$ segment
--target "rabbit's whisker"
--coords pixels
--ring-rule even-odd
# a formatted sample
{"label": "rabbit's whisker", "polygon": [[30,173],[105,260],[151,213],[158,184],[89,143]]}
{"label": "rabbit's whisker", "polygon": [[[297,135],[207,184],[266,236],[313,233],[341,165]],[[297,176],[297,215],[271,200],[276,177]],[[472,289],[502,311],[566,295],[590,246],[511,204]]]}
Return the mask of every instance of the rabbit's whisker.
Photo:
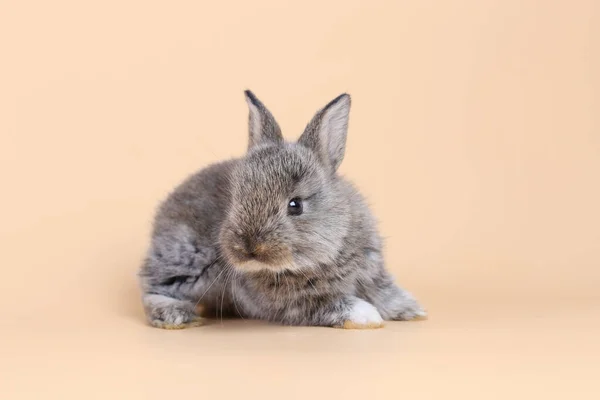
{"label": "rabbit's whisker", "polygon": [[218,274],[212,282],[207,288],[204,292],[200,297],[196,303],[196,306],[199,306],[198,305],[203,298],[208,292],[210,289],[219,278],[226,270],[228,268],[223,268]]}
{"label": "rabbit's whisker", "polygon": [[234,271],[234,269],[229,267],[229,271],[225,278],[225,281],[222,288],[221,301],[220,307],[221,311],[221,324],[223,324],[223,305],[224,301],[225,293],[227,289],[227,285]]}

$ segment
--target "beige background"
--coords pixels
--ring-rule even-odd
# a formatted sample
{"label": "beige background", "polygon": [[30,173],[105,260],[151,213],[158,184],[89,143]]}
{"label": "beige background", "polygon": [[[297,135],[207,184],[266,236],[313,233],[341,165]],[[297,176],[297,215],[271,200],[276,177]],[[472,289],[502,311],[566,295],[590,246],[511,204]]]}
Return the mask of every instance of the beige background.
{"label": "beige background", "polygon": [[[600,2],[592,0],[558,1],[244,1],[5,1],[0,1],[0,249],[0,396],[4,398],[159,398],[455,398],[599,398],[600,344]],[[392,323],[383,330],[355,332],[316,328],[284,328],[249,322],[225,322],[187,331],[167,332],[145,327],[134,276],[146,247],[152,213],[159,200],[186,175],[211,162],[242,154],[246,145],[247,109],[241,92],[250,87],[270,108],[290,138],[297,136],[314,111],[344,90],[354,95],[347,156],[342,169],[369,197],[386,238],[389,267],[428,307],[432,318],[422,323]]]}

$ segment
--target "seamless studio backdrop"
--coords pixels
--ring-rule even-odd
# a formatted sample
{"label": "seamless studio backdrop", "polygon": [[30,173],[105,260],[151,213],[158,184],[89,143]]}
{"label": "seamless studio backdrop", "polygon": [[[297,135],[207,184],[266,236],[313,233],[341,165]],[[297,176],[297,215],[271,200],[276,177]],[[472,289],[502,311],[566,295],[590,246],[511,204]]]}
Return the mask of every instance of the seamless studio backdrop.
{"label": "seamless studio backdrop", "polygon": [[[0,2],[0,310],[0,398],[162,398],[166,396],[308,398],[336,395],[348,398],[453,398],[597,398],[600,318],[600,3],[593,0],[559,1],[307,1],[153,2],[128,0],[96,2],[7,0]],[[297,138],[314,112],[340,93],[349,92],[353,98],[346,157],[340,170],[364,192],[380,222],[389,270],[430,310],[428,322],[388,324],[384,330],[356,332],[317,328],[286,328],[246,321],[218,321],[205,327],[173,333],[145,326],[135,276],[147,246],[151,220],[158,202],[187,175],[213,162],[244,154],[247,138],[247,108],[242,95],[245,88],[253,90],[277,118],[287,139]]]}

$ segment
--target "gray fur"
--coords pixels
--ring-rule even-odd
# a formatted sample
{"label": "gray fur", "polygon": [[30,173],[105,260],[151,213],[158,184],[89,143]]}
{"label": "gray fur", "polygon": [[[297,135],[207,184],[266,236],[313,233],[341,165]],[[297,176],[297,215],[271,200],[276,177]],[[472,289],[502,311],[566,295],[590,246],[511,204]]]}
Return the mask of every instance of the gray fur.
{"label": "gray fur", "polygon": [[[175,189],[161,205],[156,215],[150,249],[139,273],[147,318],[152,325],[164,328],[178,328],[198,324],[196,305],[201,304],[207,313],[259,319],[295,325],[372,327],[382,320],[408,320],[425,316],[425,312],[410,294],[397,286],[384,265],[381,240],[373,217],[363,198],[353,185],[335,173],[344,156],[350,101],[348,94],[339,96],[316,114],[296,144],[284,141],[277,122],[256,96],[247,90],[246,97],[250,109],[249,126],[249,149],[245,157],[212,165],[191,176]],[[304,213],[296,216],[288,215],[287,206],[291,198],[303,198]]]}

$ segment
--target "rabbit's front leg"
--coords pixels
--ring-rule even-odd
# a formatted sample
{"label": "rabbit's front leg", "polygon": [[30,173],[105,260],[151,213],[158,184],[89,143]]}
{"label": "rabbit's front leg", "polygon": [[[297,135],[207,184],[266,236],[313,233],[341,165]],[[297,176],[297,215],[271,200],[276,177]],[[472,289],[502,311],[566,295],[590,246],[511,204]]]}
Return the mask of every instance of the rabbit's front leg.
{"label": "rabbit's front leg", "polygon": [[383,327],[383,319],[377,309],[371,304],[359,298],[354,298],[351,306],[345,316],[343,322],[340,327],[346,329],[374,329]]}

